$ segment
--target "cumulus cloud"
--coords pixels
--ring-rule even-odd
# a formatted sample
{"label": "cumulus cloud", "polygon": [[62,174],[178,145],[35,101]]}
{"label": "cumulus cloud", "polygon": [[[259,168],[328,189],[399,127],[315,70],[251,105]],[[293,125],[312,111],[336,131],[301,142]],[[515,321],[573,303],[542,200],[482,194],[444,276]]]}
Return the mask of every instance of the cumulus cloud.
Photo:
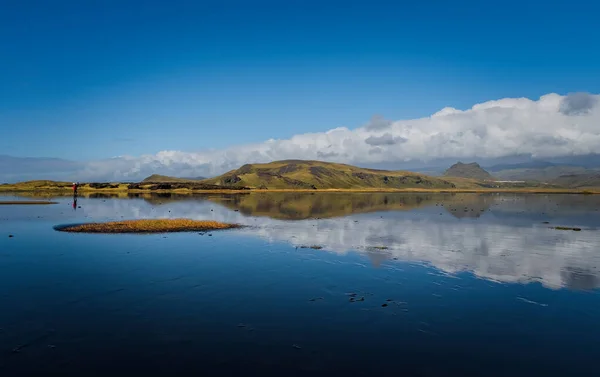
{"label": "cumulus cloud", "polygon": [[565,115],[581,115],[589,113],[598,103],[598,96],[591,95],[588,93],[573,93],[564,97],[561,102],[560,108],[560,112]]}
{"label": "cumulus cloud", "polygon": [[366,125],[364,125],[364,128],[368,130],[382,130],[387,128],[391,126],[393,122],[389,120],[387,120],[383,117],[379,115],[374,115]]}
{"label": "cumulus cloud", "polygon": [[133,180],[155,173],[185,176],[213,176],[238,167],[246,163],[255,163],[286,159],[316,159],[362,165],[391,164],[409,160],[430,161],[438,159],[464,159],[503,158],[509,156],[524,155],[540,158],[591,154],[600,150],[600,116],[599,95],[584,93],[564,95],[552,94],[545,95],[536,100],[524,98],[508,98],[481,103],[465,110],[446,107],[428,117],[410,120],[390,121],[380,116],[373,117],[366,125],[353,129],[342,127],[323,132],[302,134],[279,140],[271,139],[261,143],[244,145],[218,150],[207,150],[193,153],[177,151],[163,151],[156,154],[133,157],[128,156],[86,163],[74,179]]}
{"label": "cumulus cloud", "polygon": [[368,144],[373,146],[386,145],[392,145],[405,142],[408,140],[404,137],[398,136],[394,136],[390,133],[386,133],[380,136],[370,136],[364,141]]}

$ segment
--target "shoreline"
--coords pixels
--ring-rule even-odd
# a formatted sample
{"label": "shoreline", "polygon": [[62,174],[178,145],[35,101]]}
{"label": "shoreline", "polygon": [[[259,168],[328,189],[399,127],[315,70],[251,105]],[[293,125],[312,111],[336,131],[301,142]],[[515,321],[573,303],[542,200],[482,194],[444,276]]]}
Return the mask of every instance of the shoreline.
{"label": "shoreline", "polygon": [[[600,194],[600,188],[580,189],[566,189],[554,188],[550,189],[538,188],[456,188],[452,189],[418,188],[395,189],[373,188],[341,189],[200,189],[202,190],[184,189],[147,190],[141,189],[99,189],[79,188],[78,194],[102,193],[107,194],[111,193],[118,194],[166,194],[170,193],[181,194],[239,194],[262,193],[330,193],[334,192],[345,193],[518,193],[541,194],[563,194],[596,195]],[[13,188],[9,189],[0,187],[0,195],[4,194],[31,193],[59,193],[63,194],[71,191],[70,189],[54,188],[45,188],[25,189]]]}
{"label": "shoreline", "polygon": [[21,201],[0,201],[0,205],[47,205],[56,204],[59,202],[47,201],[34,201],[25,200]]}

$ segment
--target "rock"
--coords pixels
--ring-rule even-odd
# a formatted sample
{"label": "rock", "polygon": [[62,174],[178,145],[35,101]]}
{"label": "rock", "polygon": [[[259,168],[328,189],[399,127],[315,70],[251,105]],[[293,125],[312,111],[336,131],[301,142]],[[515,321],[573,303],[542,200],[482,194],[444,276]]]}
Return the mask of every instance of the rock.
{"label": "rock", "polygon": [[380,306],[384,307],[387,307],[388,305],[389,304],[385,303]]}
{"label": "rock", "polygon": [[11,234],[10,235],[9,233],[8,238],[12,238],[15,236]]}

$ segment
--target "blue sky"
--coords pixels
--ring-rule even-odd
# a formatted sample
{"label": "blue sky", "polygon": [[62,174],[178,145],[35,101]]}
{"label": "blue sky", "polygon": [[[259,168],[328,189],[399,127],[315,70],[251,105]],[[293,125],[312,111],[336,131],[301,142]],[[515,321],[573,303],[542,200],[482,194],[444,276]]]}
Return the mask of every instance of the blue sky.
{"label": "blue sky", "polygon": [[3,50],[0,62],[0,126],[4,130],[0,143],[0,154],[77,159],[93,159],[122,155],[137,155],[165,150],[192,151],[258,142],[343,126],[355,129],[376,113],[391,119],[408,119],[427,116],[444,107],[469,108],[475,103],[507,97],[535,97],[552,92],[598,91],[600,84],[597,15],[600,8],[594,2],[564,1],[553,2],[509,1],[498,3],[475,1],[384,2],[372,1],[191,1],[187,2],[77,1],[3,1],[0,13],[0,44]]}

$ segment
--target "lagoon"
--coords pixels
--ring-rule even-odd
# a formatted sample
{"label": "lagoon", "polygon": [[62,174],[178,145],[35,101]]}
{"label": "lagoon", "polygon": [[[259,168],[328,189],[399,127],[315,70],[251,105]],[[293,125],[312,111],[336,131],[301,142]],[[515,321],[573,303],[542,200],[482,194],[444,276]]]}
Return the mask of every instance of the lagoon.
{"label": "lagoon", "polygon": [[[263,193],[193,196],[165,194],[112,197],[96,193],[84,198],[48,197],[58,203],[44,206],[0,206],[0,374],[4,376],[54,374],[64,376],[121,374],[170,375],[184,374],[223,375],[233,374],[330,376],[334,373],[371,376],[403,375],[436,376],[594,375],[600,335],[600,197],[594,195],[314,193]],[[54,231],[55,225],[129,219],[181,217],[241,224],[248,227],[215,232],[164,234],[71,234]],[[23,197],[4,195],[0,201],[28,200]],[[558,226],[582,228],[579,232],[553,229]]]}

